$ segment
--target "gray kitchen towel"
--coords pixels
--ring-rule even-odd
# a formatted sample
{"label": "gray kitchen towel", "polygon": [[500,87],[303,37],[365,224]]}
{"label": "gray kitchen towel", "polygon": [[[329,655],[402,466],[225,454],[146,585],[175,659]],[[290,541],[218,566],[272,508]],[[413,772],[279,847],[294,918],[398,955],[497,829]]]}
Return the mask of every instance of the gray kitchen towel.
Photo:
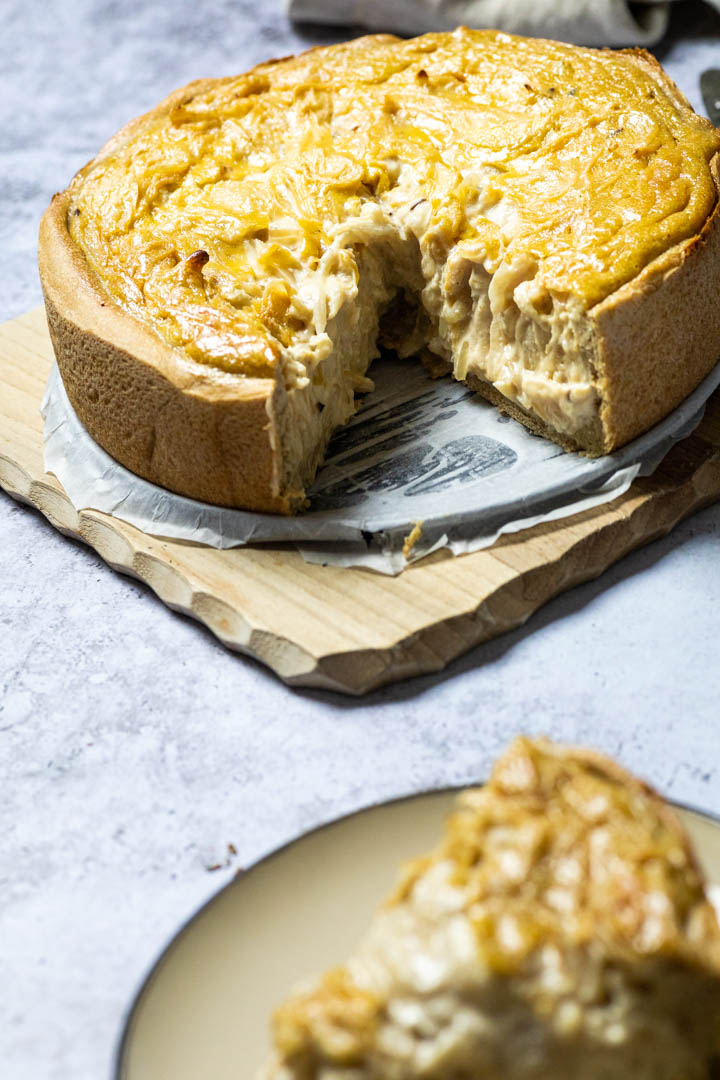
{"label": "gray kitchen towel", "polygon": [[[632,45],[650,46],[660,40],[667,28],[670,3],[666,0],[643,0],[639,3],[626,0],[288,0],[287,9],[291,19],[351,25],[409,35],[450,30],[460,25],[477,28],[495,28],[511,33],[550,38],[585,45],[625,46]],[[714,6],[720,9],[720,0],[711,0]]]}

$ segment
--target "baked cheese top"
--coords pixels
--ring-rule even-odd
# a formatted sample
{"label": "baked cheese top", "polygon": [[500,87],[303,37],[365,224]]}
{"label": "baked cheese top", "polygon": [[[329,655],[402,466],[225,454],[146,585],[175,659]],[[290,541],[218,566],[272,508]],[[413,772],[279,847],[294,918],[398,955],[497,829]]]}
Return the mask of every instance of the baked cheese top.
{"label": "baked cheese top", "polygon": [[498,33],[463,30],[405,41],[386,36],[365,38],[257,67],[246,75],[194,84],[120,134],[73,182],[68,230],[112,299],[194,360],[234,373],[268,375],[298,336],[311,343],[323,337],[328,322],[357,290],[357,250],[389,230],[417,240],[418,260],[427,280],[453,249],[485,268],[504,295],[525,282],[525,298],[539,310],[571,296],[587,310],[636,276],[654,257],[698,234],[717,200],[709,163],[720,148],[720,133],[692,111],[650,58],[630,52],[597,51]]}
{"label": "baked cheese top", "polygon": [[486,787],[465,792],[448,823],[443,843],[433,854],[410,865],[391,903],[402,903],[435,863],[452,865],[451,882],[462,890],[485,961],[491,969],[507,975],[521,967],[528,955],[547,942],[586,947],[593,941],[613,956],[664,956],[720,970],[720,935],[712,908],[705,895],[703,878],[678,821],[653,792],[597,755],[567,752],[546,740],[517,739],[496,765]]}

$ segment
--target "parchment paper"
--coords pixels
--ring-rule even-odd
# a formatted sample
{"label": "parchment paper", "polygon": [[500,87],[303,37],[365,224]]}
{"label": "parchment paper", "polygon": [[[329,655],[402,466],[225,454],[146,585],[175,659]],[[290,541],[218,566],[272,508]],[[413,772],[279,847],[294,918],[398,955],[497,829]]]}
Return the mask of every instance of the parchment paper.
{"label": "parchment paper", "polygon": [[118,464],[90,438],[69,404],[57,367],[53,367],[42,406],[45,423],[45,468],[57,476],[76,509],[93,508],[123,519],[150,534],[226,548],[251,543],[293,544],[307,561],[346,566],[359,565],[395,575],[409,563],[443,547],[458,555],[491,545],[498,536],[602,504],[624,493],[638,474],[650,474],[673,444],[690,433],[701,420],[706,400],[720,382],[720,364],[675,412],[643,437],[610,456],[592,460],[564,452],[554,444],[533,435],[453,379],[432,380],[419,362],[386,355],[370,369],[376,385],[350,423],[336,434],[310,494],[311,509],[293,518],[221,508],[179,496],[141,479]]}

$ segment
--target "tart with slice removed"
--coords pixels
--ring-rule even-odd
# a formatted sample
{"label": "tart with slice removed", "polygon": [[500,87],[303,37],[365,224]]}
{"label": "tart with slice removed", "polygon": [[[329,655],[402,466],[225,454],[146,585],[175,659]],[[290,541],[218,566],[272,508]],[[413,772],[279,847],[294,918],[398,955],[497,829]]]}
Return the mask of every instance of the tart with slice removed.
{"label": "tart with slice removed", "polygon": [[192,83],[119,132],[52,202],[40,229],[40,269],[52,338],[68,397],[90,434],[123,465],[159,485],[208,502],[287,514],[300,508],[333,429],[349,420],[380,342],[407,356],[423,354],[536,432],[593,456],[612,451],[660,421],[702,380],[720,356],[719,132],[696,114],[653,58],[639,51],[610,52],[462,29],[408,40],[376,35],[259,66],[243,76]]}
{"label": "tart with slice removed", "polygon": [[389,902],[375,914],[368,935],[344,966],[294,994],[274,1016],[275,1057],[262,1080],[668,1080],[715,1080],[720,1062],[720,930],[687,836],[673,811],[653,791],[598,754],[519,738],[496,764],[488,785],[461,795],[438,849],[409,865]]}

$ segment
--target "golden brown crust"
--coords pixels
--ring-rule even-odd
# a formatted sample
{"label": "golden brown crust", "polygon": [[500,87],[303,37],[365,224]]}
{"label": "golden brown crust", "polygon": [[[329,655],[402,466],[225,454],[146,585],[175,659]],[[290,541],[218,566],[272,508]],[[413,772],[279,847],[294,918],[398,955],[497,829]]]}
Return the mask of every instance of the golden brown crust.
{"label": "golden brown crust", "polygon": [[[651,428],[678,405],[708,375],[720,358],[720,305],[717,300],[720,283],[720,200],[700,234],[655,260],[638,277],[591,310],[589,314],[597,329],[603,404],[601,416],[605,434],[605,452],[610,452]],[[720,154],[710,164],[720,199]]]}
{"label": "golden brown crust", "polygon": [[[603,452],[608,453],[644,433],[675,409],[701,382],[720,359],[720,306],[714,301],[720,282],[720,153],[711,160],[710,167],[718,199],[700,234],[655,259],[633,280],[592,309],[589,316],[596,325],[600,355],[600,380],[603,402],[601,416],[604,433]],[[624,54],[634,56],[681,108],[693,108],[653,55],[643,49],[622,50]],[[710,121],[700,116],[700,122],[712,129]]]}
{"label": "golden brown crust", "polygon": [[152,482],[189,497],[225,506],[243,506],[251,510],[287,513],[294,509],[292,496],[282,491],[278,444],[274,430],[275,397],[285,391],[272,380],[234,376],[192,364],[132,316],[113,304],[98,284],[79,249],[70,240],[66,222],[69,192],[55,196],[40,225],[39,263],[50,332],[63,381],[73,408],[92,437],[125,467]]}

